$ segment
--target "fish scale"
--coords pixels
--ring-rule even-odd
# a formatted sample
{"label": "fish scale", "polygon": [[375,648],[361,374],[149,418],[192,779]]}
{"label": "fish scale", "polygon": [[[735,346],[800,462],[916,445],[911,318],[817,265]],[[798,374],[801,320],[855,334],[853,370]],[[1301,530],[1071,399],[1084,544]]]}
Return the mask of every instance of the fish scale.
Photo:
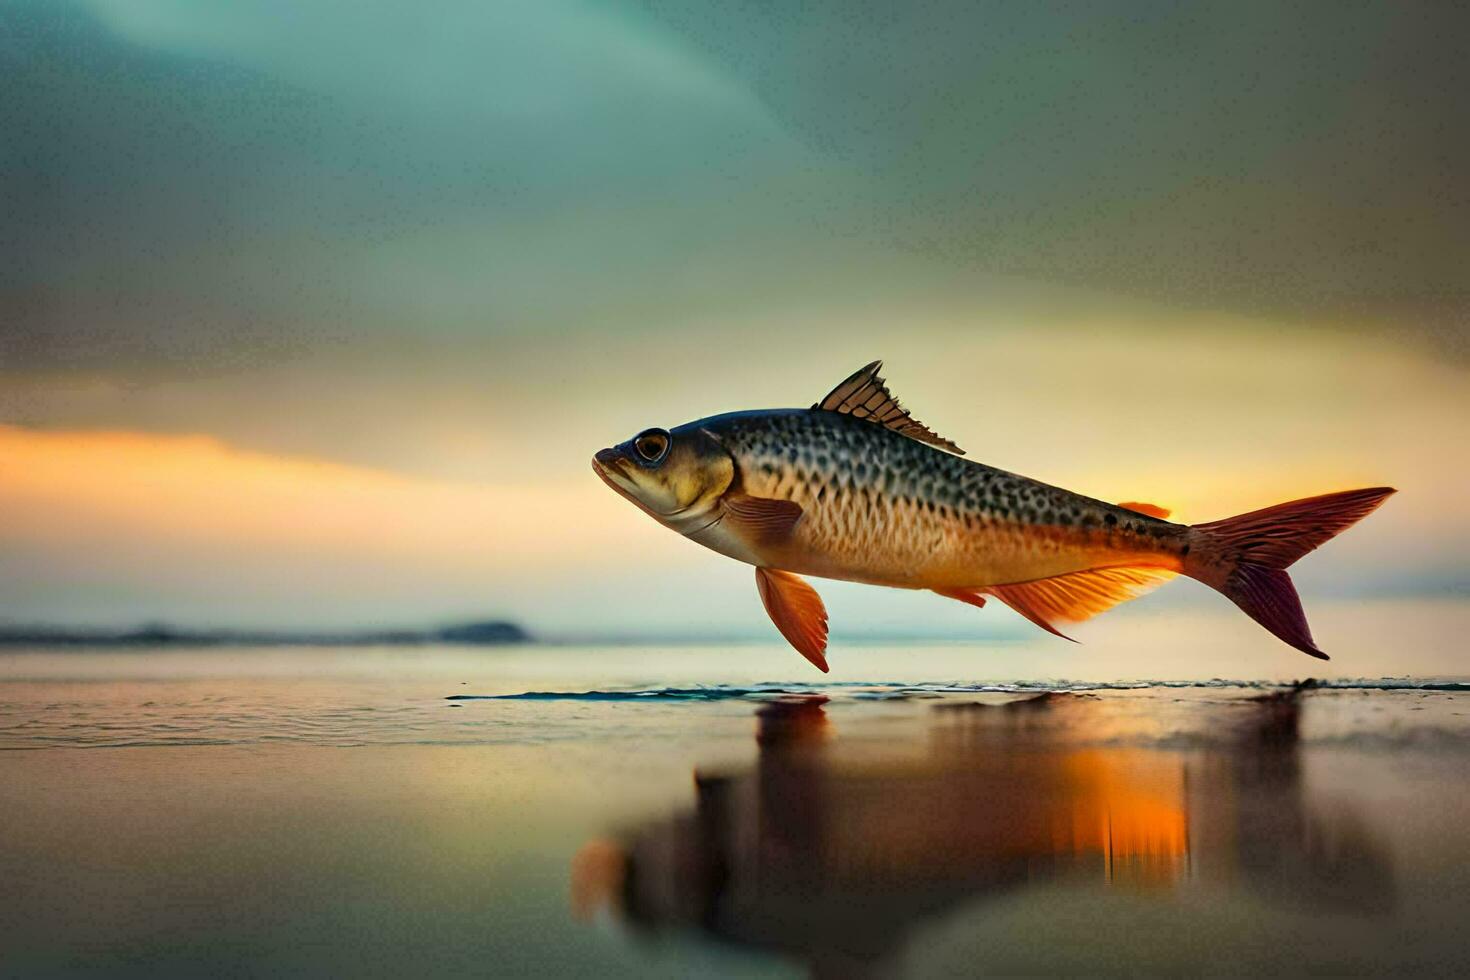
{"label": "fish scale", "polygon": [[1218,590],[1274,635],[1297,649],[1321,659],[1286,567],[1371,512],[1395,491],[1378,486],[1297,500],[1219,521],[1189,526],[1168,522],[1168,511],[1151,504],[1112,504],[968,460],[957,445],[916,420],[890,393],[875,361],[851,375],[811,408],[732,413],[698,420],[671,430],[651,429],[594,456],[593,469],[611,487],[660,523],[710,549],[755,566],[758,594],[773,622],[795,649],[826,672],[827,615],[820,597],[797,573],[899,588],[926,589],[978,607],[994,596],[1039,627],[1060,636],[1056,624],[1082,621],[1143,593],[1181,572]]}
{"label": "fish scale", "polygon": [[747,494],[792,501],[804,509],[795,542],[802,554],[789,570],[857,581],[918,588],[951,587],[1031,580],[1094,566],[1101,555],[1123,562],[1145,555],[1165,561],[1183,551],[1188,529],[946,453],[868,422],[832,412],[783,410],[718,416],[692,424],[718,437],[731,454]]}

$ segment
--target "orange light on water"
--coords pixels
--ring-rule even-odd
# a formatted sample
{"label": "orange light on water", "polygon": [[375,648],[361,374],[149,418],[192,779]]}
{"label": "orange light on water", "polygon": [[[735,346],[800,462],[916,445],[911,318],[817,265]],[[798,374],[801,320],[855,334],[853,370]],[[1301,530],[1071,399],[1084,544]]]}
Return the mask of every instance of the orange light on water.
{"label": "orange light on water", "polygon": [[1074,795],[1067,828],[1073,851],[1099,850],[1104,856],[1107,880],[1168,883],[1186,866],[1189,850],[1188,811],[1183,767],[1176,760],[1143,751],[1109,751],[1091,750],[1068,755],[1063,764]]}

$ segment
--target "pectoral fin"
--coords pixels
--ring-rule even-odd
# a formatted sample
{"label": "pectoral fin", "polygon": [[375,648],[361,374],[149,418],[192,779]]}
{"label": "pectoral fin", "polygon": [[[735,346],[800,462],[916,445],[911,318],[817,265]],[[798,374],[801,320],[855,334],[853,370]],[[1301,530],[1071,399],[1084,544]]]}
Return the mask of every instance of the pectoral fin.
{"label": "pectoral fin", "polygon": [[827,638],[827,615],[820,596],[802,579],[791,573],[775,569],[756,567],[756,580],[762,601],[774,624],[791,645],[818,669],[825,673],[829,670],[824,654]]}
{"label": "pectoral fin", "polygon": [[761,544],[771,544],[783,542],[789,536],[804,512],[800,505],[790,500],[760,497],[739,493],[730,493],[722,500],[726,522],[734,530]]}

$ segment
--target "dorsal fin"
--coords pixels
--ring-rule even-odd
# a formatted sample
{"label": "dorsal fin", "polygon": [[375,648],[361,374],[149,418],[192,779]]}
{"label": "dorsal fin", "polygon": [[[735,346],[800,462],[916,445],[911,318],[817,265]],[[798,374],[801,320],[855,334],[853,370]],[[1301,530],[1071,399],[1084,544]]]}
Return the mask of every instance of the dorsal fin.
{"label": "dorsal fin", "polygon": [[883,363],[879,360],[871,363],[850,376],[814,405],[813,409],[832,411],[872,421],[910,438],[964,456],[964,451],[951,441],[940,436],[912,417],[887,388],[885,380],[877,374]]}
{"label": "dorsal fin", "polygon": [[1161,507],[1155,504],[1129,501],[1131,502],[1122,502],[1117,505],[1121,508],[1159,519],[1167,519],[1171,513],[1169,509]]}

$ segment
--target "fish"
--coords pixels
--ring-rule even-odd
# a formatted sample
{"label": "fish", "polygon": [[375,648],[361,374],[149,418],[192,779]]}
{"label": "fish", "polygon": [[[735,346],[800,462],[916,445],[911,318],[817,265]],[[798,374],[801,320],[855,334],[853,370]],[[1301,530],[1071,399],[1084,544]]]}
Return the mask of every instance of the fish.
{"label": "fish", "polygon": [[1314,658],[1330,659],[1315,643],[1287,567],[1371,513],[1395,490],[1389,486],[1349,490],[1286,502],[1226,519],[1191,525],[1170,522],[1170,510],[1142,501],[1106,502],[964,458],[964,451],[914,418],[892,394],[876,360],[852,374],[809,408],[741,411],[707,417],[668,429],[655,427],[593,454],[592,468],[608,486],[662,525],[723,556],[754,566],[758,594],[777,631],[816,668],[827,673],[828,618],[823,601],[803,576],[930,592],[980,608],[995,598],[1041,629],[1067,640],[1063,627],[1089,619],[1183,574],[1219,591],[1276,638]]}

